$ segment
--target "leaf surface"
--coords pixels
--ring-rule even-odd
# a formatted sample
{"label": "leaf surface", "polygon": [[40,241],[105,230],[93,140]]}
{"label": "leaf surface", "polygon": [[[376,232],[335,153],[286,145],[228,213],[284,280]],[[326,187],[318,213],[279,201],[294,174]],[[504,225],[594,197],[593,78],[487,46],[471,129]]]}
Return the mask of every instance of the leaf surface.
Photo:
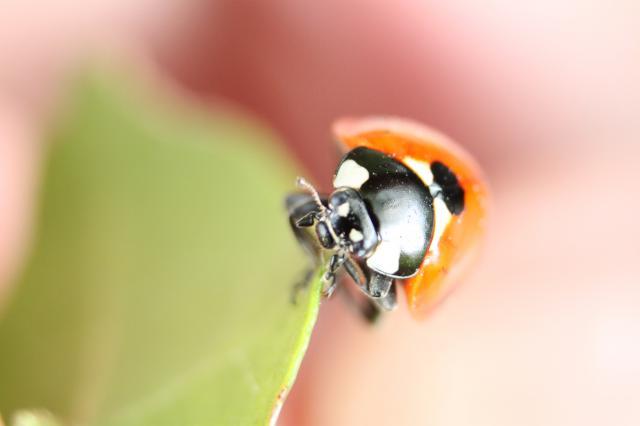
{"label": "leaf surface", "polygon": [[36,229],[31,254],[14,293],[0,319],[0,411],[7,418],[20,409],[46,409],[66,423],[101,425],[236,425],[266,424],[294,381],[316,319],[319,302],[319,279],[294,305],[290,303],[290,287],[303,274],[306,262],[289,229],[282,198],[293,187],[294,168],[270,135],[249,121],[228,113],[206,114],[117,73],[94,72],[77,84],[67,113],[56,128],[44,167]]}

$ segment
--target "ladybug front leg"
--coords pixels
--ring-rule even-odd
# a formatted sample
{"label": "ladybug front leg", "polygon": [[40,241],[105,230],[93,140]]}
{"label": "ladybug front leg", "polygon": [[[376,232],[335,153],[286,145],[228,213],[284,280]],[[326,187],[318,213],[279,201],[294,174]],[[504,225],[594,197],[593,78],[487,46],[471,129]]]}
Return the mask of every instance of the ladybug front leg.
{"label": "ladybug front leg", "polygon": [[370,297],[375,299],[387,297],[393,283],[393,278],[381,274],[371,270],[370,274],[365,291]]}
{"label": "ladybug front leg", "polygon": [[367,283],[363,290],[371,300],[373,302],[381,309],[387,311],[393,310],[397,304],[396,285],[393,278],[374,271],[370,270],[368,276]]}
{"label": "ladybug front leg", "polygon": [[355,306],[366,321],[370,323],[374,323],[379,319],[381,312],[393,310],[397,306],[396,285],[393,278],[385,276],[369,270],[366,276],[359,263],[348,257],[347,257],[343,266],[358,287],[366,296],[366,303],[359,301],[348,291],[343,291],[349,304]]}
{"label": "ladybug front leg", "polygon": [[371,298],[372,301],[380,308],[385,311],[390,311],[396,308],[397,304],[397,293],[396,291],[397,285],[392,279],[390,284],[389,289],[386,295],[376,298]]}
{"label": "ladybug front leg", "polygon": [[350,258],[346,258],[344,262],[344,268],[359,288],[367,295],[369,299],[382,309],[387,311],[395,308],[397,300],[394,278],[370,270],[365,274],[362,267],[356,262]]}
{"label": "ladybug front leg", "polygon": [[323,277],[323,296],[327,298],[331,296],[335,290],[337,285],[336,274],[337,270],[343,265],[346,259],[346,255],[343,251],[339,251],[331,256],[327,266],[327,270]]}
{"label": "ladybug front leg", "polygon": [[343,265],[348,274],[353,280],[354,282],[361,290],[366,292],[365,289],[367,279],[358,263],[352,259],[347,257]]}

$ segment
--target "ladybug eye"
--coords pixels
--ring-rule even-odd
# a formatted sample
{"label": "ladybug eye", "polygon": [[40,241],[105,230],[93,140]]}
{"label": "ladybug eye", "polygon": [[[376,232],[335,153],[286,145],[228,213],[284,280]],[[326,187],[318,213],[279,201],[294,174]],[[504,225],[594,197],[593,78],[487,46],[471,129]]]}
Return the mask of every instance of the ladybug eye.
{"label": "ladybug eye", "polygon": [[316,227],[316,233],[321,244],[324,248],[329,249],[335,247],[336,243],[332,236],[327,224],[324,222],[319,222]]}

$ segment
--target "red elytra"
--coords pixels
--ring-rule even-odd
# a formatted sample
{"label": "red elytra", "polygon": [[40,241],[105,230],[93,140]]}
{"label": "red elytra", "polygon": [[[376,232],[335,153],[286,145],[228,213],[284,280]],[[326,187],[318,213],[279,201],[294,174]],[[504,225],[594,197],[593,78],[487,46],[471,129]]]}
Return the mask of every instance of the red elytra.
{"label": "red elytra", "polygon": [[417,123],[408,120],[393,118],[372,117],[361,119],[343,119],[334,123],[333,131],[344,152],[363,146],[385,153],[404,163],[405,158],[410,157],[428,165],[436,160],[443,163],[456,175],[465,195],[465,208],[459,216],[453,216],[438,243],[438,250],[429,248],[417,275],[403,281],[409,308],[414,317],[422,318],[446,297],[461,279],[461,275],[468,267],[468,263],[474,258],[485,227],[488,190],[480,169],[470,155],[443,135]]}

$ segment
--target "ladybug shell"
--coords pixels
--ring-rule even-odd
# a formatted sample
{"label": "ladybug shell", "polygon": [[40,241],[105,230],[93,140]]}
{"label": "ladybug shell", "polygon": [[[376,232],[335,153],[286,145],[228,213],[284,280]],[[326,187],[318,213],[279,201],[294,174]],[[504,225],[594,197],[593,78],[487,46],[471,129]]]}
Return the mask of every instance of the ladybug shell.
{"label": "ladybug shell", "polygon": [[360,119],[344,119],[334,123],[333,130],[342,150],[347,152],[361,146],[381,152],[397,160],[420,175],[420,168],[430,168],[434,162],[442,163],[456,176],[458,183],[464,192],[464,208],[457,214],[451,216],[437,239],[431,242],[417,273],[413,276],[405,280],[405,291],[410,311],[415,317],[422,317],[427,313],[449,294],[477,250],[478,244],[484,232],[487,197],[487,189],[478,167],[469,154],[442,135],[414,122],[402,119],[373,117]]}

